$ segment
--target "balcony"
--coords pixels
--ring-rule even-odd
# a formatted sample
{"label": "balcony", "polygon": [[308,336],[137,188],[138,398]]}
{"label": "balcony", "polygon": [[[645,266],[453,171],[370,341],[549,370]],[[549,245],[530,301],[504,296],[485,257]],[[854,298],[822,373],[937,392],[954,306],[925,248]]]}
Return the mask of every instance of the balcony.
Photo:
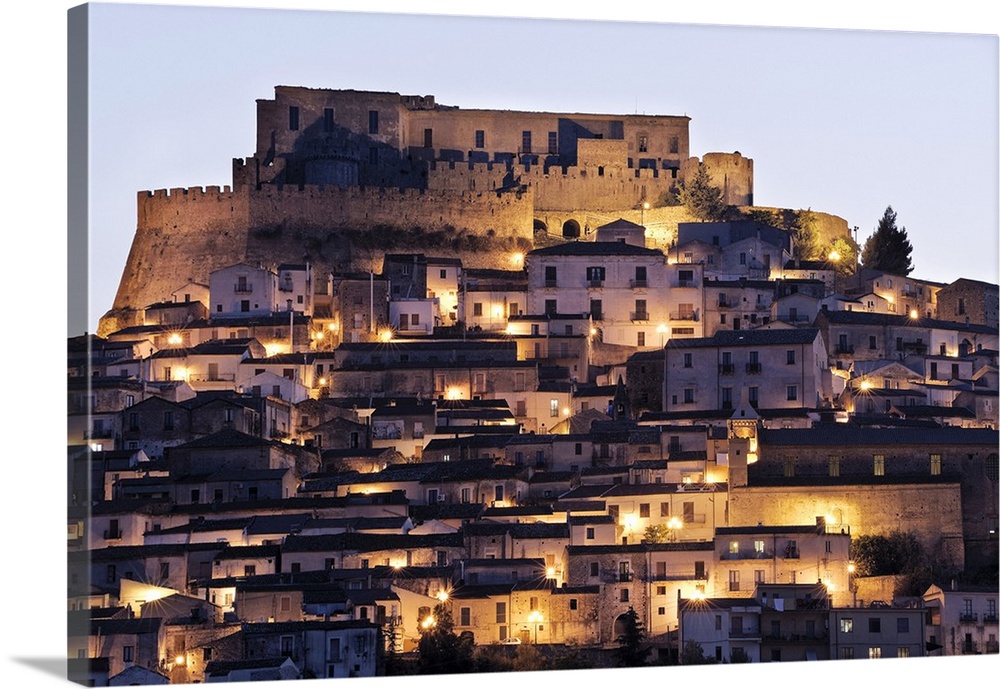
{"label": "balcony", "polygon": [[113,429],[100,427],[84,431],[84,439],[109,439],[113,437]]}
{"label": "balcony", "polygon": [[692,279],[678,279],[675,287],[681,288],[694,287],[696,282]]}
{"label": "balcony", "polygon": [[617,577],[617,581],[622,582],[631,582],[634,576],[632,572],[619,572]]}
{"label": "balcony", "polygon": [[747,630],[741,629],[731,629],[729,633],[729,638],[747,639],[754,638],[761,638],[761,631],[752,629]]}
{"label": "balcony", "polygon": [[630,288],[635,289],[644,289],[648,288],[648,280],[644,279],[634,279],[629,282]]}
{"label": "balcony", "polygon": [[789,548],[791,549],[786,549],[783,555],[784,559],[800,559],[800,554],[797,548]]}
{"label": "balcony", "polygon": [[189,382],[235,382],[235,374],[223,373],[217,373],[215,374],[191,374],[187,377]]}
{"label": "balcony", "polygon": [[974,642],[964,641],[961,645],[961,653],[965,655],[979,654],[978,645]]}
{"label": "balcony", "polygon": [[634,322],[649,322],[649,316],[648,312],[644,311],[637,311],[635,312],[630,312],[630,320]]}
{"label": "balcony", "polygon": [[543,286],[546,288],[555,288],[559,285],[557,285],[557,280],[553,279],[546,279]]}
{"label": "balcony", "polygon": [[717,306],[720,309],[726,309],[733,308],[736,306],[726,300],[719,300]]}
{"label": "balcony", "polygon": [[104,531],[104,539],[109,540],[121,540],[123,537],[123,531],[116,529],[109,529]]}
{"label": "balcony", "polygon": [[591,312],[590,316],[593,321],[602,321],[604,320],[602,312]]}
{"label": "balcony", "polygon": [[736,553],[732,553],[727,550],[720,553],[720,559],[725,560],[749,560],[770,559],[774,557],[774,553],[769,551],[760,551],[742,550]]}
{"label": "balcony", "polygon": [[680,321],[697,322],[699,319],[697,313],[693,312],[682,312],[678,313],[671,313],[668,318],[672,321]]}
{"label": "balcony", "polygon": [[960,616],[960,621],[964,623],[976,623],[978,619],[978,614],[974,613],[962,613]]}
{"label": "balcony", "polygon": [[723,363],[718,366],[719,373],[725,375],[730,375],[734,374],[735,370],[735,365],[731,363]]}
{"label": "balcony", "polygon": [[916,341],[906,341],[902,342],[904,350],[912,350],[917,353],[926,353],[928,347],[927,343],[918,340]]}
{"label": "balcony", "polygon": [[853,354],[855,350],[854,346],[848,344],[843,343],[835,345],[835,354]]}
{"label": "balcony", "polygon": [[588,279],[588,288],[593,289],[603,288],[604,284],[604,279]]}
{"label": "balcony", "polygon": [[234,287],[234,292],[242,294],[249,294],[253,292],[253,286],[250,284],[235,284]]}
{"label": "balcony", "polygon": [[998,624],[998,617],[997,613],[986,613],[983,617],[983,622],[986,624]]}
{"label": "balcony", "polygon": [[747,363],[745,366],[746,373],[751,374],[760,374],[762,370],[762,365],[759,363]]}

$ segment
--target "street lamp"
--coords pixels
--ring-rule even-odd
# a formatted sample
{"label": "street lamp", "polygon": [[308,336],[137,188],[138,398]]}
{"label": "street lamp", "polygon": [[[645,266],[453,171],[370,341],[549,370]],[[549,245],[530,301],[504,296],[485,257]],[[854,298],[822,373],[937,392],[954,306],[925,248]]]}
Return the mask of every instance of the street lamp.
{"label": "street lamp", "polygon": [[537,644],[537,636],[538,626],[541,621],[542,623],[543,617],[539,611],[535,610],[529,614],[528,618],[528,622],[534,624],[534,644],[538,645]]}
{"label": "street lamp", "polygon": [[667,523],[667,526],[669,530],[671,542],[676,542],[678,538],[678,533],[683,525],[681,521],[675,516],[670,519]]}
{"label": "street lamp", "polygon": [[659,333],[660,337],[660,346],[662,349],[664,342],[664,336],[667,331],[667,326],[661,323],[657,328],[657,332]]}
{"label": "street lamp", "polygon": [[641,206],[641,219],[640,224],[644,226],[644,212],[650,208],[650,204],[648,201],[644,201]]}

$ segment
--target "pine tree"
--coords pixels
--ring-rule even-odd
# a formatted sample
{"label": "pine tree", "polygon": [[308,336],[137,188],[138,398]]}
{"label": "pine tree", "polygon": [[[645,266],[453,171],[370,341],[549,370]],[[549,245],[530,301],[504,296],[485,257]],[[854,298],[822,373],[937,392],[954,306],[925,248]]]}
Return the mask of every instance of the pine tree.
{"label": "pine tree", "polygon": [[897,227],[896,222],[897,215],[889,205],[873,233],[866,241],[862,253],[861,260],[864,267],[878,270],[897,275],[908,275],[913,269],[911,261],[912,246],[908,239],[905,227]]}
{"label": "pine tree", "polygon": [[444,674],[469,672],[474,669],[473,656],[474,643],[469,637],[456,635],[450,609],[442,603],[435,607],[431,621],[422,626],[421,637],[418,644],[420,674]]}
{"label": "pine tree", "polygon": [[699,163],[697,171],[693,177],[680,184],[678,197],[681,203],[686,206],[691,214],[703,221],[719,221],[725,217],[727,207],[722,198],[722,190],[712,185],[708,172],[703,163]]}
{"label": "pine tree", "polygon": [[652,649],[645,644],[646,637],[644,627],[637,612],[630,606],[627,612],[622,616],[623,628],[622,634],[618,636],[616,640],[619,645],[618,655],[621,665],[625,667],[634,667],[644,665]]}

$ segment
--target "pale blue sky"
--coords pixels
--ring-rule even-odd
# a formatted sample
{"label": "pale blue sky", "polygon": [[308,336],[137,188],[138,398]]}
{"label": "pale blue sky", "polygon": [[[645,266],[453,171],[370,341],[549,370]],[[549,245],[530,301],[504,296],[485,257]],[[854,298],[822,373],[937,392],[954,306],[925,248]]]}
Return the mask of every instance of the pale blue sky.
{"label": "pale blue sky", "polygon": [[440,102],[467,108],[690,115],[691,154],[737,150],[754,160],[756,204],[819,210],[844,217],[864,242],[887,205],[893,205],[914,246],[914,276],[946,283],[958,277],[997,281],[997,41],[995,36],[682,25],[652,23],[368,14],[92,4],[91,83],[93,280],[89,319],[91,328],[113,300],[135,227],[135,192],[145,189],[230,184],[231,159],[254,152],[255,99],[272,97],[275,84],[433,94]]}

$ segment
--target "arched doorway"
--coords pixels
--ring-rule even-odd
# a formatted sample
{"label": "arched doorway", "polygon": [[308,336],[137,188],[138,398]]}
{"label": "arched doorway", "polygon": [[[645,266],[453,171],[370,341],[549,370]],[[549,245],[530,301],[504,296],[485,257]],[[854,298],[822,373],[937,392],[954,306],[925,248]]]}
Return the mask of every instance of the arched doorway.
{"label": "arched doorway", "polygon": [[562,233],[563,237],[568,238],[580,238],[580,224],[575,220],[571,219],[563,222]]}
{"label": "arched doorway", "polygon": [[539,219],[535,219],[533,222],[533,230],[536,232],[547,232],[547,226],[545,222]]}

